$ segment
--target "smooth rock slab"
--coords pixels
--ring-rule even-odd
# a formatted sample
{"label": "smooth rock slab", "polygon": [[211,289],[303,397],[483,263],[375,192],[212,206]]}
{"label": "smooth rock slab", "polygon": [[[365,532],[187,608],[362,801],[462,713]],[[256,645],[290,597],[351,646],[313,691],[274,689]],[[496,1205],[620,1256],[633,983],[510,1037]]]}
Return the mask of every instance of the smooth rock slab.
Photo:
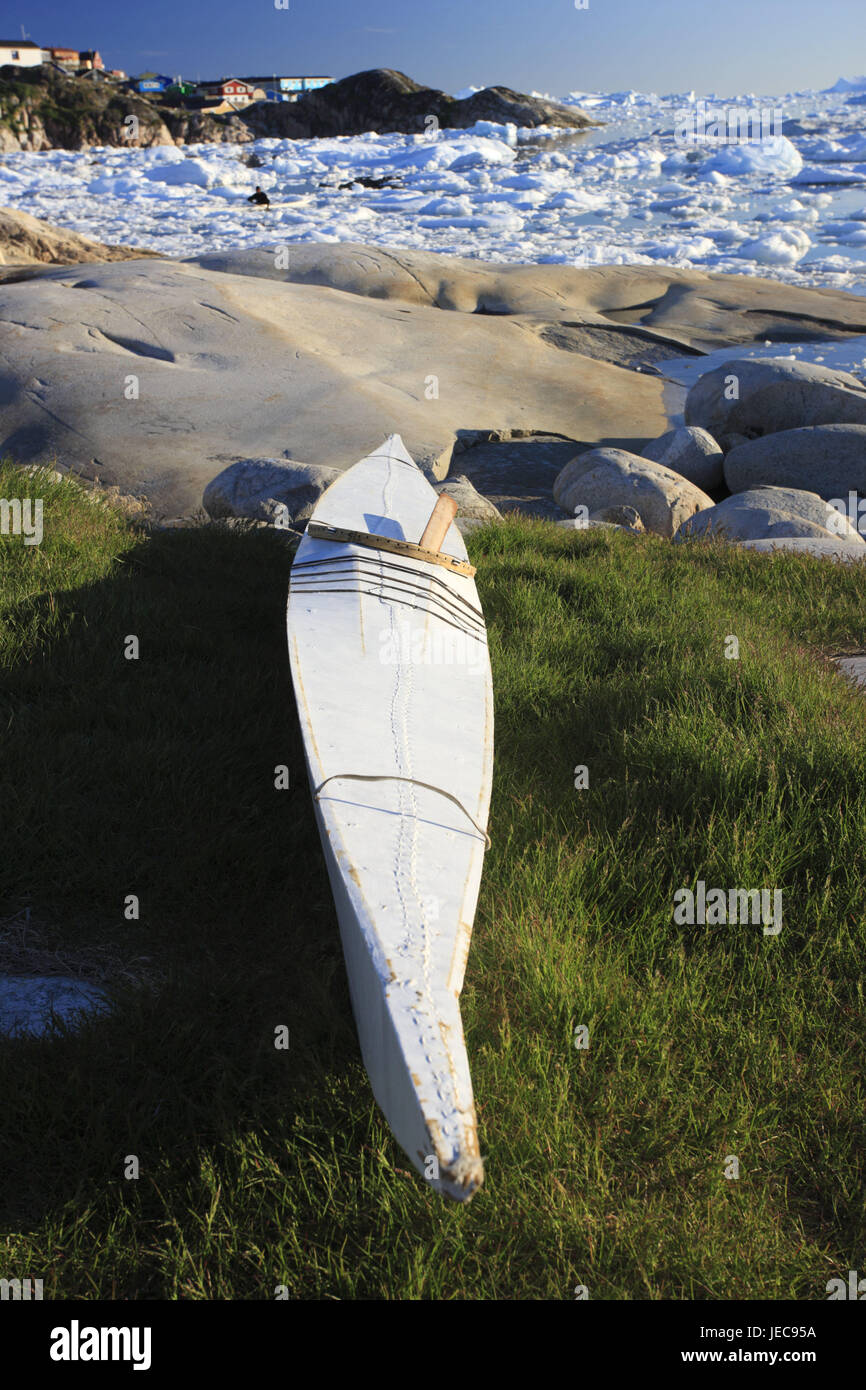
{"label": "smooth rock slab", "polygon": [[[415,460],[438,480],[447,476],[455,443],[467,432],[560,436],[574,445],[610,446],[638,452],[667,428],[663,379],[622,367],[638,340],[647,351],[728,347],[787,334],[825,338],[866,330],[866,300],[856,295],[803,289],[773,281],[653,266],[500,265],[441,254],[347,243],[313,244],[219,253],[194,263],[152,260],[66,269],[37,267],[38,278],[0,286],[0,322],[5,354],[0,370],[0,447],[22,463],[59,460],[61,467],[150,500],[155,521],[184,516],[200,508],[203,488],[226,466],[244,458],[295,459],[340,470],[350,466],[392,433],[400,433]],[[514,504],[556,515],[535,483],[513,489]],[[504,510],[509,487],[480,489]],[[129,377],[137,378],[137,399],[128,397]]]}
{"label": "smooth rock slab", "polygon": [[[827,290],[806,289],[756,277],[733,276],[659,266],[607,266],[582,268],[548,264],[508,265],[407,248],[383,248],[354,243],[325,244],[315,243],[279,248],[289,256],[276,257],[273,248],[230,250],[192,259],[187,264],[238,275],[314,284],[368,297],[428,305],[468,314],[485,313],[522,318],[528,328],[577,331],[583,327],[621,331],[624,340],[641,334],[651,347],[655,342],[711,350],[791,336],[824,341],[843,334],[866,333],[866,304],[862,296]],[[543,433],[543,422],[535,417],[534,432]],[[592,441],[586,433],[572,437]]]}
{"label": "smooth rock slab", "polygon": [[[415,461],[439,480],[446,477],[460,430],[548,431],[570,440],[641,440],[665,426],[662,381],[554,347],[530,329],[519,331],[510,315],[452,312],[396,265],[393,256],[376,253],[374,276],[355,265],[359,293],[349,289],[347,255],[337,263],[346,272],[345,289],[311,282],[328,269],[307,258],[306,283],[219,272],[160,259],[47,271],[34,280],[0,286],[0,326],[5,346],[0,368],[0,448],[21,463],[59,459],[70,470],[151,500],[156,520],[195,512],[206,487],[226,466],[247,458],[288,459],[343,470],[370,453],[391,433],[400,433]],[[390,264],[397,294],[410,282],[417,297],[410,302],[370,297],[383,262]]]}
{"label": "smooth rock slab", "polygon": [[50,1034],[53,1030],[53,1020],[57,1019],[69,1027],[73,1027],[85,1017],[106,1014],[109,1008],[105,995],[97,986],[73,977],[53,976],[12,976],[0,976],[0,1035],[16,1037],[35,1037]]}
{"label": "smooth rock slab", "polygon": [[736,493],[763,485],[791,488],[816,493],[825,500],[838,499],[847,505],[849,492],[866,496],[866,425],[829,424],[777,432],[742,444],[726,455],[724,466],[725,479],[731,491]]}

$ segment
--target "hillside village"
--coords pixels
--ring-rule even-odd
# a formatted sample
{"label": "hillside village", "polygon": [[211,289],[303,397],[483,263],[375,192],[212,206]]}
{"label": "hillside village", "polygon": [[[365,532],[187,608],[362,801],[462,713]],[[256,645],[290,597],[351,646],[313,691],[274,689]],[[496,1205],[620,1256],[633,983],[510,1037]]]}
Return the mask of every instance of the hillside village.
{"label": "hillside village", "polygon": [[337,79],[326,75],[250,75],[195,82],[154,72],[128,75],[119,69],[107,69],[99,51],[45,48],[24,40],[0,42],[0,154],[104,146],[140,146],[226,142],[241,144],[264,138],[291,139],[333,138],[372,131],[418,133],[427,130],[432,116],[440,129],[470,128],[480,121],[524,127],[550,126],[580,130],[598,124],[580,108],[521,93],[500,85],[459,98],[425,86],[393,69],[373,69]]}
{"label": "hillside village", "polygon": [[306,75],[228,76],[215,80],[190,80],[149,71],[131,76],[121,69],[107,68],[99,50],[78,50],[62,47],[43,47],[30,40],[0,40],[0,65],[24,69],[49,67],[69,76],[79,76],[149,97],[158,97],[163,103],[215,115],[236,112],[258,102],[276,103],[297,101],[304,93],[325,87],[336,79],[328,75]]}

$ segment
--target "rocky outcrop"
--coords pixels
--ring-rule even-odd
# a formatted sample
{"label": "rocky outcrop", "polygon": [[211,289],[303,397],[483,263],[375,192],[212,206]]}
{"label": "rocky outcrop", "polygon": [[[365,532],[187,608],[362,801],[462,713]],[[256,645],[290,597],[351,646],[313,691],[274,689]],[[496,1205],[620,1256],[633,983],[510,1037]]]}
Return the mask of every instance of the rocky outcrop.
{"label": "rocky outcrop", "polygon": [[[379,69],[360,73],[303,96],[295,103],[256,103],[240,112],[216,115],[207,111],[149,99],[106,77],[70,76],[50,66],[29,69],[7,66],[0,69],[0,150],[82,149],[92,145],[135,146],[222,142],[246,143],[261,137],[300,138],[361,134],[369,131],[423,133],[439,127],[467,128],[480,119],[529,127],[546,125],[578,130],[598,124],[582,111],[499,87],[488,88],[463,101],[423,86],[397,71]],[[136,117],[135,134],[131,134],[127,118]]]}
{"label": "rocky outcrop", "polygon": [[398,71],[376,69],[359,73],[302,96],[297,102],[266,106],[261,103],[245,112],[241,118],[258,135],[279,135],[300,138],[362,134],[371,131],[381,132],[426,133],[432,128],[467,128],[482,120],[525,127],[550,126],[580,130],[599,124],[579,109],[519,93],[505,87],[491,87],[460,100],[438,90],[424,87]]}
{"label": "rocky outcrop", "polygon": [[[629,365],[622,341],[667,354],[724,333],[730,343],[753,342],[770,312],[785,316],[790,333],[845,337],[861,323],[865,302],[857,296],[655,266],[618,266],[584,270],[562,265],[506,266],[441,255],[344,243],[291,245],[288,268],[272,249],[214,255],[191,262],[160,260],[72,269],[34,266],[34,283],[0,285],[0,310],[5,356],[0,366],[0,448],[22,463],[47,460],[151,501],[155,519],[194,513],[209,482],[240,459],[260,459],[344,469],[396,432],[433,480],[461,474],[499,509],[562,518],[553,496],[554,479],[583,447],[617,448],[633,457],[667,428],[664,379]],[[663,468],[673,487],[696,493],[676,524],[713,501],[674,470]],[[625,486],[616,496],[598,492],[589,513],[611,506],[632,507],[653,526]],[[566,346],[548,330],[564,326],[573,335]],[[637,457],[643,471],[661,467]]]}
{"label": "rocky outcrop", "polygon": [[150,257],[156,253],[129,247],[104,245],[64,230],[17,210],[0,208],[0,278],[6,278],[3,268],[31,267],[41,265],[67,265],[80,263],[118,261]]}
{"label": "rocky outcrop", "polygon": [[780,431],[747,441],[732,450],[724,459],[725,480],[733,493],[764,484],[811,491],[826,499],[846,499],[851,491],[866,497],[866,424],[826,424],[817,426]]}
{"label": "rocky outcrop", "polygon": [[642,456],[667,467],[678,473],[703,490],[708,491],[719,487],[723,481],[723,453],[718,444],[706,430],[691,425],[669,431],[643,448]]}
{"label": "rocky outcrop", "polygon": [[818,365],[781,359],[733,359],[701,377],[688,393],[685,409],[685,424],[704,428],[726,449],[734,443],[733,435],[741,435],[748,439],[803,427],[835,423],[866,425],[866,387],[852,375]]}
{"label": "rocky outcrop", "polygon": [[672,470],[623,450],[602,448],[581,454],[564,468],[554,484],[554,498],[564,510],[572,512],[584,507],[586,520],[603,509],[615,506],[628,506],[637,512],[646,530],[671,538],[683,523],[697,512],[713,506],[712,498]]}
{"label": "rocky outcrop", "polygon": [[[107,79],[69,76],[47,66],[24,69],[7,66],[0,68],[0,151],[62,149],[77,150],[96,145],[152,146],[175,144],[174,139],[161,114],[151,102]],[[135,117],[137,134],[132,138],[128,117]]]}
{"label": "rocky outcrop", "polygon": [[158,106],[158,112],[174,143],[181,144],[212,143],[226,143],[247,144],[259,138],[239,114],[214,115],[205,110]]}
{"label": "rocky outcrop", "polygon": [[841,538],[855,545],[866,546],[865,542],[845,516],[833,509],[815,493],[787,488],[765,487],[737,493],[715,506],[698,513],[681,526],[674,539],[681,540],[713,535],[732,540],[770,539],[796,537]]}

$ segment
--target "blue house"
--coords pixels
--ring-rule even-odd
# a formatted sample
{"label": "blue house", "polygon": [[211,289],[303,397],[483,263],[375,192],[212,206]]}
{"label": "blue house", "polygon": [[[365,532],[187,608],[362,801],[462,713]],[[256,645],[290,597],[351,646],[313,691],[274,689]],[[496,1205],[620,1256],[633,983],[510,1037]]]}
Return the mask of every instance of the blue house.
{"label": "blue house", "polygon": [[254,86],[264,89],[268,101],[296,101],[302,93],[321,88],[333,82],[335,78],[328,76],[305,76],[292,77],[271,75],[244,78],[244,80]]}
{"label": "blue house", "polygon": [[172,77],[151,73],[146,73],[135,79],[135,85],[138,91],[142,93],[164,92],[173,82]]}

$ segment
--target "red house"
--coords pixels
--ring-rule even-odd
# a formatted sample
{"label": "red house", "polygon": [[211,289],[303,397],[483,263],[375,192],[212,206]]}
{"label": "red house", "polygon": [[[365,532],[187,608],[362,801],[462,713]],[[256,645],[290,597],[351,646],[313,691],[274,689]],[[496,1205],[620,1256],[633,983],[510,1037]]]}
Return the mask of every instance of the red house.
{"label": "red house", "polygon": [[221,82],[206,84],[206,92],[212,97],[226,101],[236,106],[245,105],[264,98],[264,93],[250,84],[238,79],[227,79]]}

